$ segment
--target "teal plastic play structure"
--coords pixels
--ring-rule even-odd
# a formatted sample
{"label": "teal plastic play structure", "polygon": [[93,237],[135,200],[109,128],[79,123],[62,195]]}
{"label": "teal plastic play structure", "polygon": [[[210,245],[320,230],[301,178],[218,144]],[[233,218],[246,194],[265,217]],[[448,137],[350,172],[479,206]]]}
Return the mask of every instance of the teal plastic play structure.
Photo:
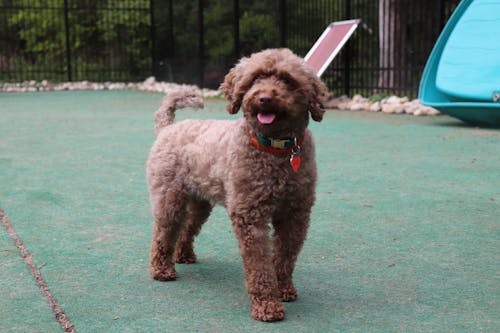
{"label": "teal plastic play structure", "polygon": [[499,127],[500,123],[500,0],[463,0],[456,9],[444,28],[431,53],[427,63],[420,83],[419,98],[422,104],[430,106],[444,113],[475,125]]}

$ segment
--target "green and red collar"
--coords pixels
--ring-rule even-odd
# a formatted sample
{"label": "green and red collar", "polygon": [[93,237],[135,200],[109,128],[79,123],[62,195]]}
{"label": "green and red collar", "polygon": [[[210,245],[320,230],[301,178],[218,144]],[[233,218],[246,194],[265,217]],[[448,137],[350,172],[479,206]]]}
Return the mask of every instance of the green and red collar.
{"label": "green and red collar", "polygon": [[252,133],[250,136],[250,141],[251,145],[262,151],[264,151],[279,156],[283,156],[290,155],[290,163],[294,171],[297,172],[300,166],[301,160],[300,153],[302,144],[304,140],[304,135],[299,138],[283,139],[279,139],[267,138],[260,135]]}
{"label": "green and red collar", "polygon": [[295,151],[301,146],[304,140],[304,136],[298,139],[297,138],[285,139],[279,139],[267,138],[258,134],[252,133],[250,137],[250,141],[253,146],[259,149],[276,155],[289,155]]}

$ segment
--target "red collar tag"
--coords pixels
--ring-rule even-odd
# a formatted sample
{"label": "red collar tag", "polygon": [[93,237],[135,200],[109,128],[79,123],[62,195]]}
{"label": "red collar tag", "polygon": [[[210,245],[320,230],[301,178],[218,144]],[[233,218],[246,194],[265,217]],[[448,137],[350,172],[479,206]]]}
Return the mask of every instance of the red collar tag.
{"label": "red collar tag", "polygon": [[300,153],[301,149],[300,145],[297,144],[297,140],[295,138],[294,140],[294,145],[292,148],[292,153],[290,157],[290,163],[292,167],[295,172],[298,172],[299,166],[300,168],[301,160]]}

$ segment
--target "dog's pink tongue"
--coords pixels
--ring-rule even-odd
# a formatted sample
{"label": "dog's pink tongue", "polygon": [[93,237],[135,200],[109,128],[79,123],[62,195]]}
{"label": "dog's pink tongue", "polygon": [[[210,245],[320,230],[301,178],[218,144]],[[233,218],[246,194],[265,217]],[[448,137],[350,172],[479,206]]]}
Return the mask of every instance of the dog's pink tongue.
{"label": "dog's pink tongue", "polygon": [[261,124],[271,124],[275,119],[276,115],[271,113],[272,114],[268,114],[258,113],[257,116],[258,119]]}

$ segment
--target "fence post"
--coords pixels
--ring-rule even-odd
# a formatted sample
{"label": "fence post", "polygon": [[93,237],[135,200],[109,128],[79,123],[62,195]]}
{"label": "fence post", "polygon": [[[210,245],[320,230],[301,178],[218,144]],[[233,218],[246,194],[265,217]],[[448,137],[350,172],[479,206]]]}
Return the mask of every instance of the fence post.
{"label": "fence post", "polygon": [[236,60],[240,58],[241,57],[240,40],[240,33],[239,29],[240,19],[240,13],[239,0],[233,0],[233,23],[234,45],[234,52],[235,58]]}
{"label": "fence post", "polygon": [[173,4],[172,0],[168,0],[168,11],[167,15],[168,19],[167,40],[167,49],[164,55],[166,59],[161,61],[160,66],[160,72],[162,73],[161,78],[163,79],[167,79],[170,81],[174,81],[174,70],[171,68],[174,68],[175,47],[174,30],[174,21],[173,23],[174,11]]}
{"label": "fence post", "polygon": [[445,16],[444,4],[442,0],[438,0],[435,4],[435,20],[437,23],[437,28],[436,26],[433,32],[434,32],[437,38],[439,35],[442,29],[444,28]]}
{"label": "fence post", "polygon": [[157,61],[156,42],[155,20],[154,19],[154,0],[150,0],[150,29],[151,51],[151,71],[154,76],[158,79],[159,77],[159,70]]}
{"label": "fence post", "polygon": [[198,85],[201,87],[199,88],[203,87],[204,83],[204,13],[203,0],[198,0],[198,17],[199,37],[198,41],[199,51],[199,69]]}
{"label": "fence post", "polygon": [[287,15],[286,0],[280,0],[279,4],[280,16],[280,43],[281,47],[286,47],[287,43]]}
{"label": "fence post", "polygon": [[65,31],[66,52],[67,69],[68,77],[68,81],[72,81],[72,76],[71,55],[70,44],[69,27],[68,6],[67,0],[64,0],[64,11]]}
{"label": "fence post", "polygon": [[173,5],[172,0],[168,0],[168,33],[167,31],[168,38],[168,43],[169,47],[167,51],[167,58],[173,59],[174,55],[175,55],[174,36],[174,32],[173,11]]}
{"label": "fence post", "polygon": [[[343,59],[344,65],[344,76],[343,74],[344,80],[343,79],[344,88],[344,92],[348,97],[350,94],[350,50],[349,43],[347,43],[344,48],[344,55]],[[343,19],[351,19],[351,4],[350,0],[345,0],[345,6],[344,4],[345,14],[345,18]]]}

